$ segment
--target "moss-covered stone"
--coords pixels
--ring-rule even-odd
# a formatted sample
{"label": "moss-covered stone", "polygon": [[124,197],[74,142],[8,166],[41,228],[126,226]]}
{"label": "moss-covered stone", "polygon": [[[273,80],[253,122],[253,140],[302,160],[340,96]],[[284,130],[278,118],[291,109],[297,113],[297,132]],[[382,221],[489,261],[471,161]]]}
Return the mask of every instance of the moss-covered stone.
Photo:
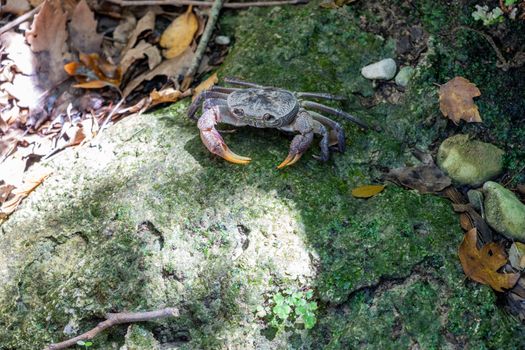
{"label": "moss-covered stone", "polygon": [[453,180],[459,184],[465,184],[474,186],[483,184],[486,181],[493,178],[498,175],[503,171],[503,161],[504,151],[493,145],[475,140],[473,140],[467,135],[457,134],[443,141],[439,148],[437,159],[438,164],[443,171]]}
{"label": "moss-covered stone", "polygon": [[152,332],[143,328],[138,325],[132,325],[128,327],[128,329],[125,338],[125,344],[118,350],[160,350],[160,344],[155,338]]}
{"label": "moss-covered stone", "polygon": [[[362,17],[374,13],[366,8],[367,2],[359,2],[361,7],[348,6],[335,10],[320,9],[315,2],[306,6],[226,12],[220,24],[223,31],[235,41],[220,73],[293,90],[325,91],[350,96],[339,106],[368,122],[382,127],[382,132],[364,132],[340,119],[349,137],[347,153],[333,155],[329,163],[320,163],[311,156],[317,152],[315,144],[294,167],[280,171],[274,168],[286,155],[291,138],[274,130],[243,128],[223,136],[234,151],[255,159],[247,166],[234,166],[210,154],[201,143],[195,125],[184,116],[188,101],[154,113],[126,119],[105,132],[98,146],[66,151],[51,162],[55,172],[2,227],[0,238],[0,349],[38,349],[95,326],[106,312],[140,311],[170,306],[179,307],[181,317],[147,322],[142,327],[166,349],[245,349],[450,348],[523,348],[522,327],[499,310],[490,288],[466,281],[455,252],[462,236],[457,217],[444,199],[391,186],[377,196],[366,200],[353,198],[349,192],[356,186],[379,181],[382,169],[411,163],[410,145],[426,149],[443,132],[444,124],[427,122],[439,115],[435,85],[452,70],[435,62],[450,62],[437,41],[435,50],[418,69],[408,92],[395,105],[384,102],[371,83],[360,76],[360,67],[383,57],[395,57],[395,41],[362,30]],[[274,333],[256,312],[277,292],[310,288],[319,306],[316,316],[319,324],[311,330],[289,329]],[[417,2],[417,16],[437,31],[447,23],[447,4],[428,0]],[[125,343],[126,326],[118,326],[95,337],[93,349],[117,349]]]}
{"label": "moss-covered stone", "polygon": [[487,223],[498,232],[504,235],[510,239],[525,242],[525,205],[509,190],[497,183],[490,181],[484,184],[483,188],[485,195],[485,210]]}

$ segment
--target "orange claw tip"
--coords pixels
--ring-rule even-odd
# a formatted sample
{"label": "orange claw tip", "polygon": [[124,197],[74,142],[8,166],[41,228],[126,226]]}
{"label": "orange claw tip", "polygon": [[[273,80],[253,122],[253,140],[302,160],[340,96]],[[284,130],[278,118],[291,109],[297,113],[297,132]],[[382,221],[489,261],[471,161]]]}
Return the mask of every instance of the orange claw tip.
{"label": "orange claw tip", "polygon": [[248,164],[251,160],[251,158],[241,156],[236,154],[229,149],[227,147],[224,151],[224,153],[220,155],[221,157],[230,162],[236,164]]}
{"label": "orange claw tip", "polygon": [[301,158],[302,154],[300,153],[294,155],[293,154],[289,154],[286,158],[281,164],[277,166],[277,169],[281,169],[287,166],[293,165],[294,164]]}

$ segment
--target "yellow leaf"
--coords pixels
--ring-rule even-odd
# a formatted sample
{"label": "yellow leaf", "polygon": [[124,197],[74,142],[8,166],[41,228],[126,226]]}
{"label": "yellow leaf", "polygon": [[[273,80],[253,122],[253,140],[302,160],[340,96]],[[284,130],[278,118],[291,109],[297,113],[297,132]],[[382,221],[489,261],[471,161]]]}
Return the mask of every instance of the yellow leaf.
{"label": "yellow leaf", "polygon": [[163,50],[163,56],[169,59],[176,57],[183,53],[190,45],[199,27],[197,16],[192,11],[192,6],[189,6],[187,11],[173,21],[163,33],[160,39],[160,45],[168,50]]}
{"label": "yellow leaf", "polygon": [[461,119],[469,123],[473,122],[482,122],[477,106],[474,103],[473,98],[481,95],[480,91],[476,86],[466,79],[462,77],[455,77],[455,78],[440,86],[439,94],[440,108],[442,114],[452,120],[457,125]]}
{"label": "yellow leaf", "polygon": [[364,186],[358,187],[352,190],[352,196],[356,197],[357,198],[369,198],[374,196],[383,191],[385,187],[385,185],[366,185]]}
{"label": "yellow leaf", "polygon": [[210,89],[213,85],[215,85],[218,81],[217,73],[213,73],[209,78],[202,82],[194,89],[192,101],[203,91]]}

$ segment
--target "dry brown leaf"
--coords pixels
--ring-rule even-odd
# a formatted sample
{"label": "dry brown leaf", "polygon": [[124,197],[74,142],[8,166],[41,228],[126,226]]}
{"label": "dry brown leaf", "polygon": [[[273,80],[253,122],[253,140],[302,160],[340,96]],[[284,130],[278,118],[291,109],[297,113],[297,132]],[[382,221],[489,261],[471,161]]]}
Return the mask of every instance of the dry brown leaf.
{"label": "dry brown leaf", "polygon": [[0,186],[0,205],[6,201],[9,197],[12,191],[15,187],[15,186],[8,184],[4,184]]}
{"label": "dry brown leaf", "polygon": [[119,65],[124,74],[132,64],[136,61],[142,59],[146,56],[148,57],[148,68],[151,70],[155,68],[162,60],[159,49],[143,40],[141,40],[135,47],[126,52],[125,56],[123,56]]}
{"label": "dry brown leaf", "polygon": [[476,246],[477,240],[477,231],[474,227],[465,234],[464,239],[459,248],[459,257],[464,271],[467,276],[477,282],[490,285],[495,290],[501,292],[514,286],[520,277],[519,273],[502,274],[497,272],[507,262],[507,258],[504,249],[499,245],[494,242],[488,243],[478,250]]}
{"label": "dry brown leaf", "polygon": [[0,6],[0,13],[12,13],[16,15],[21,15],[27,12],[31,9],[30,5],[27,0],[6,0],[8,1],[4,5]]}
{"label": "dry brown leaf", "polygon": [[126,56],[127,51],[134,47],[137,41],[138,37],[142,34],[147,31],[153,31],[155,24],[155,20],[156,16],[153,11],[148,11],[137,23],[135,28],[130,37],[125,49],[124,49],[122,53],[122,57]]}
{"label": "dry brown leaf", "polygon": [[67,15],[62,9],[60,0],[46,0],[43,5],[40,11],[34,18],[30,31],[26,32],[26,38],[33,52],[38,53],[37,57],[39,64],[37,69],[40,83],[46,89],[63,80],[67,75],[63,68],[63,56],[67,46],[66,43],[67,38],[66,23]]}
{"label": "dry brown leaf", "polygon": [[461,119],[467,122],[482,122],[478,109],[473,100],[473,98],[481,95],[480,91],[476,86],[466,79],[462,77],[456,77],[440,87],[439,93],[440,109],[444,116],[449,118],[457,125]]}
{"label": "dry brown leaf", "polygon": [[145,81],[151,80],[157,76],[164,75],[169,77],[173,77],[184,76],[191,63],[194,53],[188,48],[184,53],[177,57],[172,59],[165,60],[154,69],[148,72],[146,72],[137,77],[127,84],[123,92],[123,96],[128,96],[135,88]]}
{"label": "dry brown leaf", "polygon": [[0,208],[0,223],[7,218],[10,214],[14,212],[23,199],[26,197],[48,177],[51,173],[51,171],[47,169],[39,169],[39,170],[32,172],[24,181],[23,185],[11,191],[12,198],[2,204]]}
{"label": "dry brown leaf", "polygon": [[218,82],[218,80],[217,73],[214,73],[204,81],[199,84],[194,90],[192,100],[193,102],[201,92],[209,89]]}
{"label": "dry brown leaf", "polygon": [[97,53],[87,54],[80,53],[79,56],[80,62],[70,62],[64,65],[64,71],[71,76],[73,76],[80,82],[73,87],[92,89],[100,88],[106,86],[113,86],[117,87],[120,85],[122,77],[122,71],[119,67],[112,64],[100,57]]}
{"label": "dry brown leaf", "polygon": [[190,46],[199,27],[198,19],[192,10],[192,6],[189,6],[187,11],[183,14],[177,17],[168,27],[163,33],[160,39],[160,46],[167,49],[163,51],[163,56],[169,59],[174,58],[182,54]]}
{"label": "dry brown leaf", "polygon": [[190,95],[192,93],[188,90],[184,92],[172,88],[168,88],[159,91],[155,90],[150,93],[151,103],[150,107],[162,103],[175,102]]}
{"label": "dry brown leaf", "polygon": [[360,198],[369,198],[374,196],[383,191],[385,187],[385,185],[364,185],[366,186],[361,186],[353,189],[351,193],[353,197]]}
{"label": "dry brown leaf", "polygon": [[392,169],[386,174],[386,178],[409,188],[418,190],[421,194],[438,192],[451,185],[451,179],[447,176],[435,165],[431,164],[432,165],[421,165],[413,167],[407,167]]}
{"label": "dry brown leaf", "polygon": [[95,19],[94,14],[89,7],[85,0],[81,0],[77,5],[74,10],[71,21],[69,25],[69,28],[71,40],[71,44],[78,52],[87,53],[98,53],[100,50],[103,38],[102,34],[97,33],[97,22]]}

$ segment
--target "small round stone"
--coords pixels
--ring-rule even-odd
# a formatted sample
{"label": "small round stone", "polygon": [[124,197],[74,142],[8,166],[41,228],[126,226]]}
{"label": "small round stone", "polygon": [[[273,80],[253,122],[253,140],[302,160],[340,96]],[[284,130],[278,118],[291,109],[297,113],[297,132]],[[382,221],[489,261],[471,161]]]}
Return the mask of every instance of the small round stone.
{"label": "small round stone", "polygon": [[391,58],[387,58],[375,63],[366,66],[361,69],[361,73],[365,78],[373,80],[388,80],[393,79],[395,75],[397,70],[397,66],[395,61]]}
{"label": "small round stone", "polygon": [[215,43],[219,45],[229,45],[231,41],[229,37],[227,36],[220,35],[215,38]]}

